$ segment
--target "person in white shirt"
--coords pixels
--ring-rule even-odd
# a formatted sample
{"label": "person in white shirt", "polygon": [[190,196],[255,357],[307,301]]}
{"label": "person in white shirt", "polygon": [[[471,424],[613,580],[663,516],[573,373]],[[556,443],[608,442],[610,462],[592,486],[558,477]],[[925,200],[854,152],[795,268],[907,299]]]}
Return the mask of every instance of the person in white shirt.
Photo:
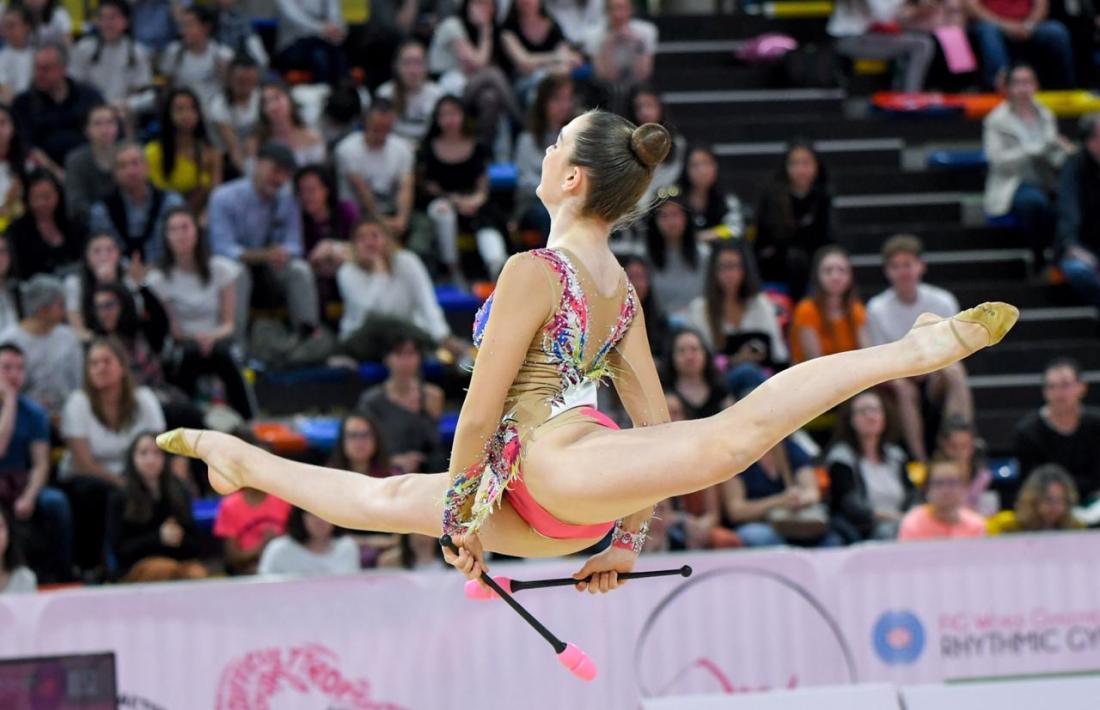
{"label": "person in white shirt", "polygon": [[[900,90],[917,93],[923,89],[927,73],[936,52],[936,45],[930,33],[907,28],[926,8],[939,3],[910,3],[903,0],[839,0],[835,5],[827,27],[828,34],[837,39],[835,46],[838,53],[849,57],[889,60],[905,57],[906,68]],[[896,27],[896,31],[872,31],[876,25]]]}
{"label": "person in white shirt", "polygon": [[0,50],[0,101],[9,104],[15,96],[29,88],[33,73],[33,20],[28,9],[24,5],[12,4],[5,7],[0,25],[0,32],[4,40],[4,46]]}
{"label": "person in white shirt", "polygon": [[212,39],[215,23],[215,16],[209,8],[199,5],[185,8],[180,19],[180,40],[170,43],[160,58],[159,71],[168,78],[172,86],[190,88],[198,96],[205,107],[224,89],[224,82],[228,67],[234,55],[231,50]]}
{"label": "person in white shirt", "polygon": [[299,508],[292,508],[288,519],[286,534],[271,541],[264,549],[259,562],[258,573],[264,575],[324,576],[354,574],[360,570],[360,550],[354,540],[325,520]]}
{"label": "person in white shirt", "polygon": [[97,12],[97,35],[84,37],[74,46],[69,58],[69,73],[72,78],[95,86],[109,103],[121,111],[126,119],[132,120],[135,116],[155,110],[156,94],[153,84],[151,61],[147,50],[129,36],[131,9],[126,0],[101,0]]}
{"label": "person in white shirt", "polygon": [[384,99],[378,99],[365,111],[364,122],[365,130],[353,133],[343,139],[335,148],[335,161],[340,182],[340,198],[357,202],[362,213],[382,220],[390,230],[399,235],[405,232],[413,205],[414,191],[414,156],[405,142],[392,134],[397,117],[392,103]]}
{"label": "person in white shirt", "polygon": [[36,45],[58,42],[67,46],[71,44],[73,33],[73,22],[68,10],[62,6],[61,0],[22,0],[22,4],[26,6],[30,13],[33,20],[34,34],[33,38]]}
{"label": "person in white shirt", "polygon": [[[867,307],[868,327],[873,345],[882,344],[911,328],[920,314],[926,312],[947,317],[958,311],[958,301],[949,291],[921,282],[927,266],[922,259],[923,245],[918,237],[908,235],[897,235],[886,241],[882,250],[885,272],[892,287],[869,300]],[[943,407],[943,417],[955,416],[973,422],[973,399],[967,383],[967,373],[962,363],[956,363],[926,377],[895,380],[891,382],[906,445],[914,459],[929,461],[921,412],[922,394]]]}
{"label": "person in white shirt", "polygon": [[380,316],[405,320],[423,331],[435,342],[454,347],[457,353],[465,349],[454,339],[435,294],[428,272],[418,257],[409,251],[398,247],[391,232],[379,221],[369,218],[362,221],[352,233],[352,257],[337,270],[337,284],[345,307],[340,324],[340,339],[346,345],[353,341],[355,334],[371,317]]}
{"label": "person in white shirt", "polygon": [[607,0],[606,21],[589,35],[587,52],[593,59],[595,75],[598,80],[611,89],[621,102],[633,87],[650,80],[652,75],[658,37],[657,27],[648,21],[633,18],[633,5],[631,0]]}
{"label": "person in white shirt", "polygon": [[376,92],[376,96],[393,102],[397,115],[393,133],[409,142],[410,149],[414,151],[428,131],[433,110],[444,92],[437,84],[427,79],[427,67],[424,47],[417,40],[408,40],[397,50],[394,66],[394,78],[381,85]]}
{"label": "person in white shirt", "polygon": [[341,47],[348,35],[340,0],[276,0],[275,5],[278,12],[277,66],[284,70],[307,70],[312,72],[314,82],[336,85],[344,76],[348,64]]}
{"label": "person in white shirt", "polygon": [[37,577],[31,569],[24,565],[22,552],[13,537],[11,513],[4,507],[0,506],[0,594],[19,594],[34,593],[37,589]]}

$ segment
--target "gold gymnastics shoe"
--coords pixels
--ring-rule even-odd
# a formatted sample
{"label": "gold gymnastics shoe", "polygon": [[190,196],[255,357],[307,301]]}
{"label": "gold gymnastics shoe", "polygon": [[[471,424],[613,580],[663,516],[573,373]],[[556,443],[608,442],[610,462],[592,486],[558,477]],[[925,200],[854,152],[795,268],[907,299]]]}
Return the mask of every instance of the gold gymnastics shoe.
{"label": "gold gymnastics shoe", "polygon": [[951,319],[951,328],[957,339],[966,347],[971,347],[964,342],[956,329],[955,321],[981,325],[988,333],[989,341],[986,347],[998,344],[1015,324],[1019,316],[1019,310],[1013,305],[1002,302],[986,302],[957,314]]}
{"label": "gold gymnastics shoe", "polygon": [[163,433],[157,436],[155,441],[159,448],[170,453],[195,458],[199,458],[197,451],[198,440],[201,439],[202,431],[200,430],[193,444],[189,443],[184,435],[185,429],[181,428],[177,428],[167,432]]}

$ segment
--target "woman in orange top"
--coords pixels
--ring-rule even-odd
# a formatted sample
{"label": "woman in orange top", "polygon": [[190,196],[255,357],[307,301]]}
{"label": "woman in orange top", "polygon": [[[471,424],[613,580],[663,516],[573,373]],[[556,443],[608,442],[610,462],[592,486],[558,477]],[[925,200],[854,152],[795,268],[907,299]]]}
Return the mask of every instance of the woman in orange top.
{"label": "woman in orange top", "polygon": [[867,347],[870,343],[866,327],[866,313],[855,287],[851,265],[846,250],[836,245],[828,245],[818,250],[814,259],[811,295],[800,301],[793,314],[791,329],[791,350],[793,363],[798,363],[821,356]]}

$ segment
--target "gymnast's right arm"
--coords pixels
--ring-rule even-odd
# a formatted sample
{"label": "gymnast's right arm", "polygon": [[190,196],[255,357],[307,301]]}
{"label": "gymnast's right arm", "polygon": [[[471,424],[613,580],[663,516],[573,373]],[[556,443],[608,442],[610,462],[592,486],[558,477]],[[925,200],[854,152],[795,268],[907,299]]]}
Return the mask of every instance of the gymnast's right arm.
{"label": "gymnast's right arm", "polygon": [[453,536],[476,531],[468,526],[474,495],[480,482],[486,445],[499,426],[507,393],[521,366],[533,338],[549,317],[552,294],[544,263],[536,256],[523,253],[509,257],[499,278],[469,387],[461,409],[454,440],[449,467],[451,484],[446,496],[442,531]]}

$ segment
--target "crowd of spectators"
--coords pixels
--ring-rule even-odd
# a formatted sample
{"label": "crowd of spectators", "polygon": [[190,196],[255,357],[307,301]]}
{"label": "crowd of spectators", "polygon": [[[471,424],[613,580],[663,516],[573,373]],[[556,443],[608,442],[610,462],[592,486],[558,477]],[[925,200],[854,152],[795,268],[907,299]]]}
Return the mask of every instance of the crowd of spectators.
{"label": "crowd of spectators", "polygon": [[[277,32],[265,42],[235,1],[103,0],[79,35],[57,0],[8,2],[0,20],[0,497],[0,591],[25,591],[42,582],[191,579],[213,574],[323,574],[436,563],[438,547],[427,538],[344,531],[265,493],[246,489],[221,500],[211,537],[195,522],[193,503],[210,492],[202,473],[159,452],[152,437],[167,427],[215,425],[247,437],[260,413],[245,367],[382,362],[388,373],[342,421],[329,464],[375,477],[445,468],[439,420],[458,405],[421,374],[429,353],[460,374],[472,354],[463,333],[453,333],[435,292],[441,284],[471,291],[496,277],[510,253],[546,245],[550,219],[535,196],[544,151],[582,107],[596,104],[670,128],[674,145],[639,207],[655,207],[611,240],[645,311],[646,328],[674,419],[709,417],[792,363],[897,339],[926,311],[946,317],[959,308],[954,295],[926,281],[921,241],[910,235],[883,235],[882,268],[890,287],[864,302],[850,256],[837,241],[827,168],[811,143],[793,140],[751,206],[726,188],[715,151],[674,127],[652,85],[658,30],[627,0],[373,1],[369,24],[349,27],[336,0],[276,0]],[[1014,448],[1024,479],[1019,491],[996,487],[984,461],[964,365],[863,393],[786,440],[728,483],[659,505],[650,550],[777,546],[833,547],[868,540],[931,538],[1079,527],[1072,508],[1100,493],[1100,415],[1082,406],[1087,388],[1075,362],[1059,359],[1044,373],[1044,405],[1017,425]],[[1060,136],[1049,112],[1034,101],[1038,74],[1010,56],[1034,56],[1054,82],[1072,82],[1075,57],[1063,24],[1048,17],[1047,0],[923,4],[840,0],[829,27],[842,54],[905,59],[904,87],[922,87],[935,50],[930,31],[970,24],[988,82],[1005,86],[1008,100],[986,119],[989,216],[1012,214],[1086,302],[1100,305],[1100,119],[1086,117],[1076,144]],[[491,189],[490,165],[504,162],[516,168],[515,190]],[[605,409],[624,420],[610,392]]]}

